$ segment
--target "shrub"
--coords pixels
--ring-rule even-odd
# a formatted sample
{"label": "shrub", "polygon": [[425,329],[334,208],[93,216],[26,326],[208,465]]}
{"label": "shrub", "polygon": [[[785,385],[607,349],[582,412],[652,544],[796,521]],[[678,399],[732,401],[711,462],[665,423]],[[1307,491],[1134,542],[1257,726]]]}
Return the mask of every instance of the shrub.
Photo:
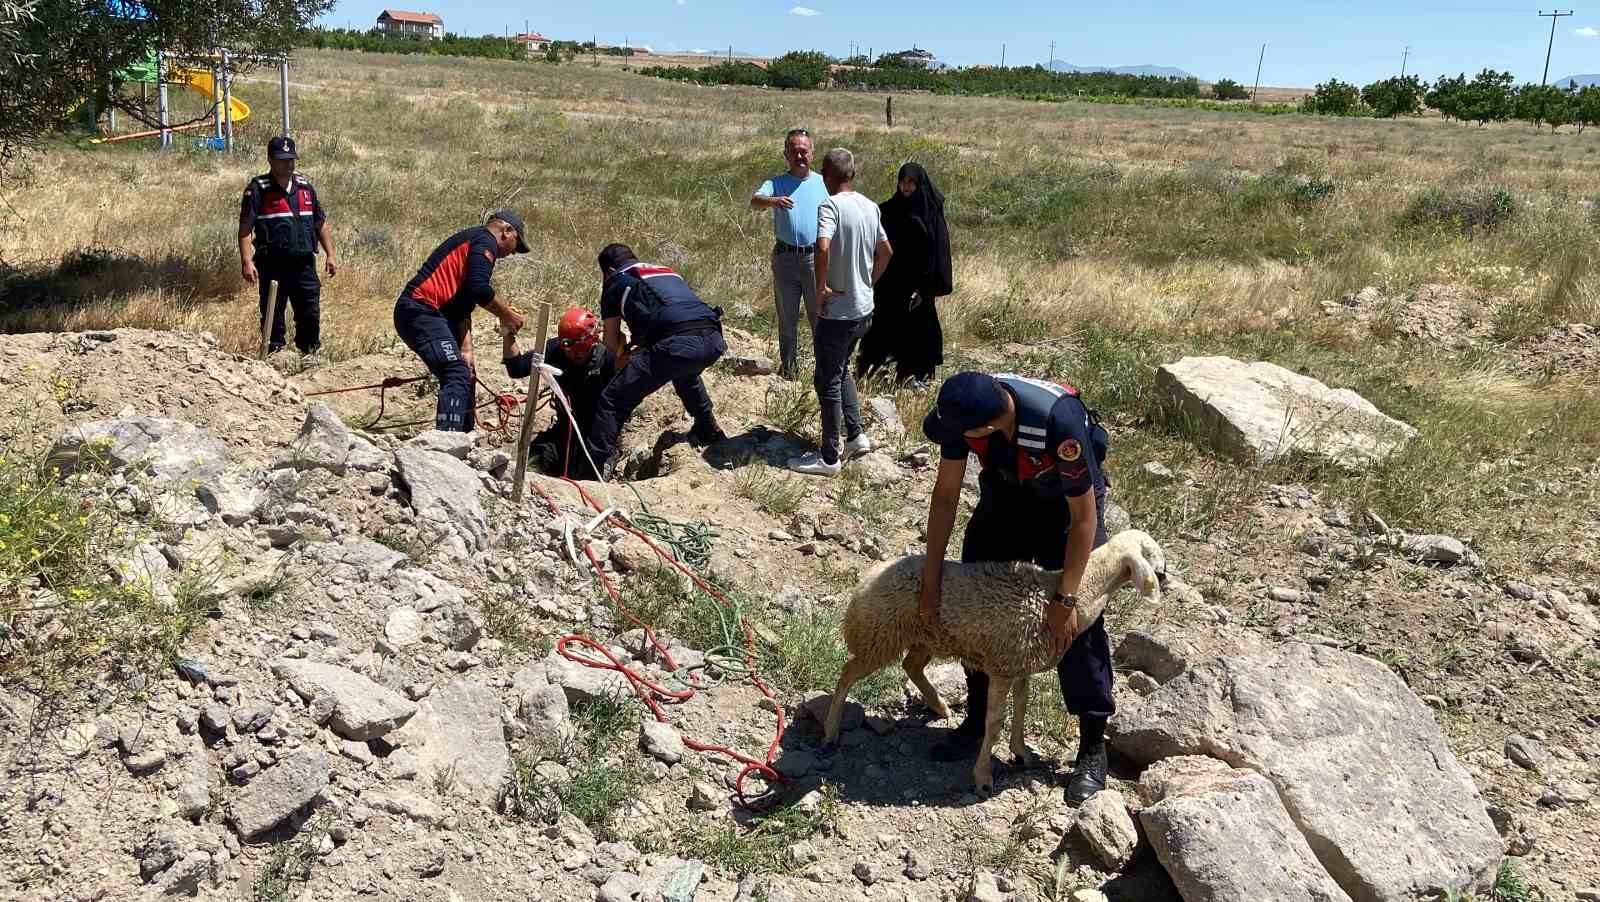
{"label": "shrub", "polygon": [[1250,94],[1242,85],[1231,79],[1224,78],[1217,81],[1212,87],[1212,91],[1214,98],[1221,101],[1234,100],[1244,100],[1249,98]]}
{"label": "shrub", "polygon": [[1355,86],[1334,78],[1316,86],[1313,94],[1304,100],[1309,112],[1325,115],[1335,115],[1344,116],[1356,113],[1361,103],[1361,94]]}
{"label": "shrub", "polygon": [[1515,197],[1507,189],[1490,186],[1480,186],[1452,192],[1436,188],[1425,191],[1414,198],[1402,215],[1402,224],[1409,227],[1447,227],[1466,234],[1494,229],[1515,218],[1517,209]]}
{"label": "shrub", "polygon": [[828,78],[831,60],[824,54],[814,51],[792,51],[770,62],[767,70],[768,82],[772,87],[787,89],[811,89],[819,87]]}
{"label": "shrub", "polygon": [[159,599],[146,580],[110,578],[108,569],[129,557],[135,537],[122,526],[112,503],[97,490],[104,483],[103,472],[81,473],[64,482],[38,458],[13,443],[0,450],[0,686],[16,684],[37,692],[58,692],[114,663],[137,672],[167,665],[191,630],[205,619],[211,603],[194,585],[176,586],[171,598]]}
{"label": "shrub", "polygon": [[1419,78],[1415,76],[1396,76],[1369,84],[1361,92],[1361,101],[1378,116],[1392,118],[1402,115],[1411,115],[1420,112],[1424,90]]}

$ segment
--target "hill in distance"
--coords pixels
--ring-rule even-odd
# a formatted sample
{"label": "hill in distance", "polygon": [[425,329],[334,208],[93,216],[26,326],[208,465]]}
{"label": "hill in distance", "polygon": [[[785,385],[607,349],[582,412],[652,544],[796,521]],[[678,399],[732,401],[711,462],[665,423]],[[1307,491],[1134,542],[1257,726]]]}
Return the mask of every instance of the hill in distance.
{"label": "hill in distance", "polygon": [[1079,66],[1063,60],[1054,60],[1047,68],[1062,72],[1107,72],[1115,74],[1139,76],[1152,76],[1182,79],[1196,77],[1187,71],[1174,67],[1149,64],[1130,66],[1107,67],[1099,66]]}
{"label": "hill in distance", "polygon": [[1580,74],[1569,76],[1552,81],[1551,84],[1564,88],[1575,81],[1579,88],[1597,85],[1600,85],[1600,74]]}

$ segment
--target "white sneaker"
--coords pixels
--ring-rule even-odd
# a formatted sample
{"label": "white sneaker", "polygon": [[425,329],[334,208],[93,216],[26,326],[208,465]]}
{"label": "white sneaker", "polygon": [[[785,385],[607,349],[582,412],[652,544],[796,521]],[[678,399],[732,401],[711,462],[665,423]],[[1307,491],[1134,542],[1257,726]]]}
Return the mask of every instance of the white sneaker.
{"label": "white sneaker", "polygon": [[869,452],[874,447],[867,433],[863,432],[854,439],[846,442],[843,447],[841,455],[841,462]]}
{"label": "white sneaker", "polygon": [[787,465],[790,470],[807,475],[832,476],[838,475],[842,468],[842,462],[826,463],[817,452],[808,452],[788,460]]}

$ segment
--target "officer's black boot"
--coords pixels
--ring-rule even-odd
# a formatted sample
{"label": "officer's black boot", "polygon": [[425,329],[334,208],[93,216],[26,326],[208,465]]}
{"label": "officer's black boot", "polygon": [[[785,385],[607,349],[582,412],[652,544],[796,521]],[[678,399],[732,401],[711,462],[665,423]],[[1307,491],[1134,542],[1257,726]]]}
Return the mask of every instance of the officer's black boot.
{"label": "officer's black boot", "polygon": [[690,432],[690,437],[693,442],[702,445],[712,445],[726,440],[727,436],[715,419],[714,415],[708,415],[696,421]]}
{"label": "officer's black boot", "polygon": [[1107,752],[1104,740],[1105,718],[1082,716],[1080,720],[1080,737],[1079,750],[1065,793],[1065,802],[1071,807],[1077,807],[1097,793],[1105,789],[1107,774]]}
{"label": "officer's black boot", "polygon": [[988,699],[989,679],[985,672],[970,670],[965,671],[968,691],[967,714],[961,723],[948,738],[933,745],[930,749],[930,756],[934,761],[947,762],[969,760],[975,755],[984,733]]}

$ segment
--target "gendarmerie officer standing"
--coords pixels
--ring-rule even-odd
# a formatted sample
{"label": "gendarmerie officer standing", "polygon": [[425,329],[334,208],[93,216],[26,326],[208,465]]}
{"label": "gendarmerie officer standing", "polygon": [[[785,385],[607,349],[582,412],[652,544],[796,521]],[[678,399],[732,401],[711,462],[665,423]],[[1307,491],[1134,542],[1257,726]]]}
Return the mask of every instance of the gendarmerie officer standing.
{"label": "gendarmerie officer standing", "polygon": [[286,342],[285,309],[292,304],[295,321],[295,344],[300,353],[311,354],[320,347],[320,286],[315,257],[319,243],[325,253],[324,268],[331,279],[338,270],[325,212],[310,181],[296,173],[297,154],[294,139],[285,136],[271,137],[268,146],[269,173],[252,178],[246,185],[241,203],[238,239],[242,277],[250,284],[258,285],[262,322],[267,316],[268,282],[279,282],[273,326],[269,339],[269,353],[282,349]]}

